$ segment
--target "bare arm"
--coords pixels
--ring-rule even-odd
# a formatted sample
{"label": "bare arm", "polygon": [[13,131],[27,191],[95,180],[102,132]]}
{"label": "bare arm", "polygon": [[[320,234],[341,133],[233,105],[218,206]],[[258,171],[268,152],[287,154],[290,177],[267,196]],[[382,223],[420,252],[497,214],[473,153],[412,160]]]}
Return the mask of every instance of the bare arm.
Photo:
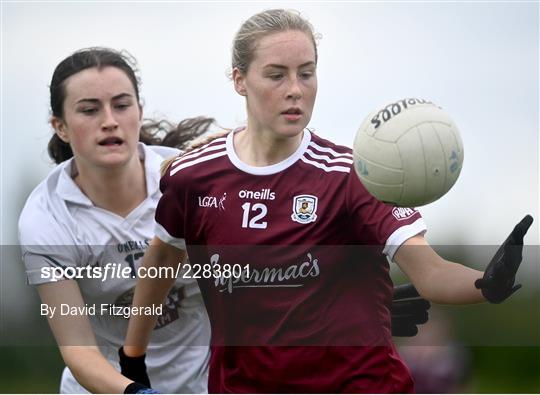
{"label": "bare arm", "polygon": [[446,261],[436,253],[420,234],[409,239],[399,248],[394,256],[395,261],[415,286],[421,296],[435,303],[444,304],[470,304],[486,301],[480,290],[475,287],[475,281],[483,277],[483,272],[475,270],[457,263]]}
{"label": "bare arm", "polygon": [[55,337],[64,361],[80,384],[92,393],[123,393],[125,389],[132,381],[119,373],[101,353],[97,346],[96,340],[89,321],[85,315],[60,315],[60,307],[62,303],[75,307],[85,307],[78,284],[73,280],[63,281],[38,285],[37,289],[43,303],[56,308],[56,312],[53,318],[48,318],[49,324]]}
{"label": "bare arm", "polygon": [[[124,347],[125,354],[130,357],[139,356],[145,353],[153,329],[158,316],[133,315],[130,319]],[[142,278],[138,279],[133,300],[133,306],[141,307],[157,305],[161,305],[174,283],[175,278]],[[154,237],[143,258],[142,267],[171,267],[175,270],[185,259],[187,255],[185,251],[181,250],[162,241],[158,238]]]}

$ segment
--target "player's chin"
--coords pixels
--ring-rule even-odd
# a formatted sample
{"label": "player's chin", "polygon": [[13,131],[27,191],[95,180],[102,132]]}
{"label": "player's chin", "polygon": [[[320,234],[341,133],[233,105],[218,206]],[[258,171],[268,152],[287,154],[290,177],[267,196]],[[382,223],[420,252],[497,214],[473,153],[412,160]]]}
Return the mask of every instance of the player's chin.
{"label": "player's chin", "polygon": [[280,135],[284,137],[289,138],[295,137],[302,133],[305,128],[307,125],[307,123],[298,121],[299,122],[288,122],[279,126],[278,130]]}
{"label": "player's chin", "polygon": [[101,167],[114,168],[121,167],[127,164],[132,159],[133,153],[127,150],[123,151],[111,152],[101,155],[97,160],[97,161]]}

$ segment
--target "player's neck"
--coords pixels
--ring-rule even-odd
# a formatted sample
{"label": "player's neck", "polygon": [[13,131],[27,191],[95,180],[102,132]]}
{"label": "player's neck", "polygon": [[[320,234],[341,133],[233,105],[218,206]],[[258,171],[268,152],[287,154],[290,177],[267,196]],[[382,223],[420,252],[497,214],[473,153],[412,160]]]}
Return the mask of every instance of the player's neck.
{"label": "player's neck", "polygon": [[293,136],[277,136],[273,132],[256,130],[258,131],[245,129],[245,130],[238,132],[233,136],[234,148],[237,155],[241,161],[248,165],[259,167],[274,165],[288,158],[297,150],[301,143],[303,137],[303,133]]}
{"label": "player's neck", "polygon": [[83,166],[78,166],[78,174],[75,178],[75,181],[84,194],[92,201],[95,206],[99,207],[123,217],[125,217],[145,199],[147,194],[144,166],[140,159],[135,156],[129,163],[122,167],[113,169],[107,168],[90,169]]}

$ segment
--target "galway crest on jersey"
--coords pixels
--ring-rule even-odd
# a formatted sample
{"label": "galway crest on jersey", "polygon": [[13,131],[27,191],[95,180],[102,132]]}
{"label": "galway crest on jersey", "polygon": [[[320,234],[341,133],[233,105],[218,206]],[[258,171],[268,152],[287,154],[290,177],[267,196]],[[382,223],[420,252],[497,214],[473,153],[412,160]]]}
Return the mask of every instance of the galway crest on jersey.
{"label": "galway crest on jersey", "polygon": [[316,213],[317,207],[318,198],[316,196],[308,195],[298,195],[293,198],[293,212],[291,216],[291,219],[296,222],[304,224],[310,223],[316,221],[317,217]]}

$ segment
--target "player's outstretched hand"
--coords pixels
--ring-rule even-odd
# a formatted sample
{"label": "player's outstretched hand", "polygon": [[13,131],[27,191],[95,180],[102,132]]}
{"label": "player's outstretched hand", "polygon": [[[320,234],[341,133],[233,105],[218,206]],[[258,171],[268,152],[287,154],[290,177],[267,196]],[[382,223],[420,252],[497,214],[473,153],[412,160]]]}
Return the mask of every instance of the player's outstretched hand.
{"label": "player's outstretched hand", "polygon": [[122,346],[118,351],[119,357],[119,362],[121,369],[121,374],[130,379],[146,387],[150,388],[151,386],[150,380],[147,371],[145,361],[146,353],[138,357],[130,357],[125,354]]}
{"label": "player's outstretched hand", "polygon": [[431,307],[430,302],[420,297],[415,287],[411,283],[395,286],[393,296],[391,311],[391,328],[393,336],[406,337],[410,337],[415,336],[418,332],[418,325],[425,324],[428,320],[428,309]]}
{"label": "player's outstretched hand", "polygon": [[515,275],[519,267],[522,260],[523,239],[533,221],[532,216],[527,215],[518,223],[508,237],[497,251],[486,269],[482,278],[475,281],[476,288],[481,289],[483,296],[491,303],[500,303],[509,297],[521,287],[521,284],[514,285],[515,281]]}
{"label": "player's outstretched hand", "polygon": [[133,382],[126,387],[124,391],[124,394],[160,394],[160,392],[141,384],[136,382]]}

